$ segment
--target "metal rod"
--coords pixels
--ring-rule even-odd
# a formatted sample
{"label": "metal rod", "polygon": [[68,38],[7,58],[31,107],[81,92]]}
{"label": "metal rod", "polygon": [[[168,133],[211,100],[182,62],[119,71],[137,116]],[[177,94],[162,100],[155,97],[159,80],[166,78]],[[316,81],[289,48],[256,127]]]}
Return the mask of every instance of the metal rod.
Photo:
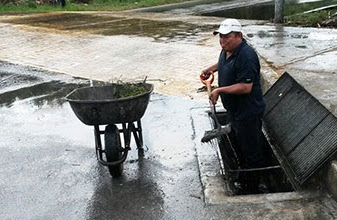
{"label": "metal rod", "polygon": [[142,131],[140,126],[142,125],[140,125],[140,121],[141,120],[137,121],[138,127],[136,128],[133,123],[133,128],[132,130],[134,137],[137,147],[137,149],[139,149],[143,147],[142,135]]}
{"label": "metal rod", "polygon": [[102,157],[102,145],[100,136],[101,132],[99,129],[99,125],[94,125],[94,129],[95,141],[96,139],[95,143],[96,151],[98,151],[100,157]]}
{"label": "metal rod", "polygon": [[226,171],[230,172],[247,172],[258,171],[267,170],[274,169],[278,169],[282,167],[279,165],[275,165],[277,166],[273,166],[258,168],[251,168],[245,169],[229,170]]}
{"label": "metal rod", "polygon": [[137,122],[137,126],[139,138],[142,144],[143,147],[143,142],[142,129],[141,122],[140,118]]}
{"label": "metal rod", "polygon": [[106,162],[108,161],[103,160],[102,155],[97,151],[96,150],[97,159],[99,162],[100,163],[105,166],[114,166],[122,163],[126,160],[128,153],[128,151],[125,151],[122,155],[121,159],[120,159],[116,161],[110,162]]}

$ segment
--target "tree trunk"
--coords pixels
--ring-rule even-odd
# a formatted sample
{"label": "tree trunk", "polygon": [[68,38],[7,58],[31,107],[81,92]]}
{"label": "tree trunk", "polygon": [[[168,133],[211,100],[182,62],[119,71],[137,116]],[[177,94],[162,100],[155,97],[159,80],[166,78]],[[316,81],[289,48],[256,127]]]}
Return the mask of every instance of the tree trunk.
{"label": "tree trunk", "polygon": [[274,23],[283,23],[284,21],[284,11],[283,13],[284,5],[284,0],[275,0],[275,10]]}

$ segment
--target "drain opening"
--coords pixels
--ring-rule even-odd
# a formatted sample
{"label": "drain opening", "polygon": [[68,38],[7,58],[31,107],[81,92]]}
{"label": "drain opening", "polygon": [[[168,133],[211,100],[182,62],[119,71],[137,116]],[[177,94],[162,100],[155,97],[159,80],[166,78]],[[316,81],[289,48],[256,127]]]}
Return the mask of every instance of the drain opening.
{"label": "drain opening", "polygon": [[[292,186],[274,154],[267,140],[263,135],[262,140],[264,151],[264,156],[267,160],[266,167],[247,169],[241,167],[241,162],[236,153],[236,145],[231,132],[227,135],[223,135],[219,137],[217,142],[219,151],[219,157],[221,157],[222,165],[224,172],[225,181],[227,186],[228,194],[231,195],[238,195],[259,194],[266,193],[289,192],[294,191]],[[226,125],[228,122],[226,111],[218,111],[216,116],[221,125]],[[214,126],[216,126],[215,122],[210,113],[209,115],[213,121]]]}

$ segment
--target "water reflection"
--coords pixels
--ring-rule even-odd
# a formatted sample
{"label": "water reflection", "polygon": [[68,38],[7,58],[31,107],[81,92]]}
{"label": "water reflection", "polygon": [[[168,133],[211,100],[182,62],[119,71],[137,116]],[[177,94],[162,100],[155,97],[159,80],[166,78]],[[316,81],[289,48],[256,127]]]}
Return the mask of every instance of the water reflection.
{"label": "water reflection", "polygon": [[206,25],[199,25],[178,21],[166,21],[120,17],[114,17],[110,15],[97,15],[74,13],[70,13],[63,16],[63,14],[49,14],[30,17],[8,19],[6,22],[17,24],[24,24],[39,27],[45,27],[68,31],[84,31],[93,34],[99,34],[108,36],[117,35],[132,35],[150,37],[157,41],[179,41],[183,40],[188,41],[195,41],[200,40],[199,33],[203,32],[213,30],[213,27]]}
{"label": "water reflection", "polygon": [[[41,83],[31,86],[18,89],[0,94],[0,105],[12,106],[10,105],[17,100],[20,100],[32,98],[30,102],[35,105],[41,106],[45,103],[50,104],[56,104],[61,105],[64,103],[63,99],[60,99],[70,92],[75,88],[80,86],[76,84],[68,84],[63,82],[57,81],[47,82]],[[52,102],[56,99],[59,101],[56,102]]]}
{"label": "water reflection", "polygon": [[114,179],[111,178],[106,168],[102,166],[98,166],[98,174],[96,187],[87,210],[88,215],[86,219],[137,219],[137,215],[141,219],[162,219],[164,212],[164,195],[157,183],[155,176],[157,175],[157,165],[152,161],[145,158],[134,163],[128,163],[125,172],[120,178]]}
{"label": "water reflection", "polygon": [[4,72],[0,70],[0,91],[3,92],[10,87],[19,86],[24,84],[36,82],[41,81],[41,80],[39,77],[30,75],[26,75],[12,74],[8,72]]}
{"label": "water reflection", "polygon": [[276,44],[276,49],[275,53],[279,56],[282,57],[282,52],[285,42],[284,43],[285,39],[285,33],[284,35],[285,31],[283,25],[276,25],[275,28],[275,32],[277,33],[275,37],[276,38],[273,38],[275,46]]}
{"label": "water reflection", "polygon": [[49,105],[62,105],[65,101],[64,97],[74,89],[80,87],[89,85],[88,80],[75,79],[69,76],[35,69],[18,65],[1,62],[0,75],[0,84],[1,88],[0,93],[0,106],[5,106],[10,107],[15,101],[26,100],[32,104],[40,107],[46,104]]}
{"label": "water reflection", "polygon": [[311,34],[306,32],[300,33],[295,33],[293,32],[289,29],[285,30],[284,28],[285,27],[281,25],[279,26],[275,26],[275,28],[267,30],[258,30],[256,33],[252,33],[250,32],[245,35],[250,38],[254,38],[255,36],[259,38],[260,39],[270,39],[274,41],[276,45],[277,44],[283,44],[285,39],[307,39]]}

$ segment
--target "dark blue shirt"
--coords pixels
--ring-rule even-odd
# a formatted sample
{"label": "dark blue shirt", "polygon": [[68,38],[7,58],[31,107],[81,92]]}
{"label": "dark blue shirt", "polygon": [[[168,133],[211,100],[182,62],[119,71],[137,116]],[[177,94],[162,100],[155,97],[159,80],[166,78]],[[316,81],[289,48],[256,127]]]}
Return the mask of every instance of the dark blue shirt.
{"label": "dark blue shirt", "polygon": [[225,109],[229,112],[233,119],[242,120],[255,115],[263,114],[265,107],[262,90],[260,83],[260,65],[258,57],[256,53],[252,47],[248,45],[244,38],[242,42],[226,61],[226,52],[223,50],[221,51],[218,63],[219,83],[219,87],[228,86],[238,83],[253,83],[252,91],[248,94],[227,94],[221,93],[220,96]]}

